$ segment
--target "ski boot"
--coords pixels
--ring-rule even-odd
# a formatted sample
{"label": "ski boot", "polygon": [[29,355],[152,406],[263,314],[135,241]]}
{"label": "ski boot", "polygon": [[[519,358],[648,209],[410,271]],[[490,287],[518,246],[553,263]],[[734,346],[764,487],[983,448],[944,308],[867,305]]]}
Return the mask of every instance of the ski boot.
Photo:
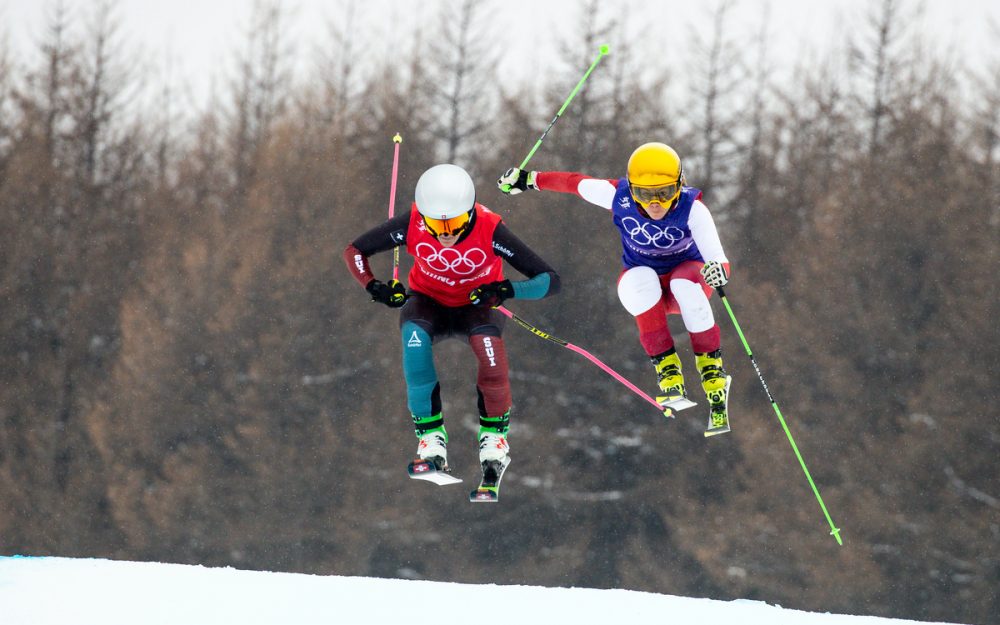
{"label": "ski boot", "polygon": [[447,462],[447,443],[448,437],[443,425],[432,430],[425,432],[418,437],[417,458],[408,465],[408,473],[411,478],[430,481],[442,485],[460,482],[461,480],[450,475],[451,470]]}
{"label": "ski boot", "polygon": [[731,431],[728,416],[728,396],[732,378],[724,372],[720,349],[708,353],[696,354],[696,363],[701,375],[702,386],[710,405],[710,412],[705,436],[711,436]]}
{"label": "ski boot", "polygon": [[444,431],[434,431],[425,434],[418,439],[417,456],[422,460],[433,462],[439,470],[445,470],[447,467],[447,439]]}
{"label": "ski boot", "polygon": [[494,432],[481,432],[479,442],[479,457],[483,475],[481,483],[478,488],[470,493],[469,500],[473,502],[498,502],[500,482],[505,471],[510,462],[509,445],[505,436]]}
{"label": "ski boot", "polygon": [[695,403],[689,400],[686,395],[683,375],[681,369],[681,361],[675,349],[673,347],[665,353],[651,358],[657,373],[659,390],[664,394],[656,396],[656,402],[666,409],[675,410],[681,410],[695,405]]}

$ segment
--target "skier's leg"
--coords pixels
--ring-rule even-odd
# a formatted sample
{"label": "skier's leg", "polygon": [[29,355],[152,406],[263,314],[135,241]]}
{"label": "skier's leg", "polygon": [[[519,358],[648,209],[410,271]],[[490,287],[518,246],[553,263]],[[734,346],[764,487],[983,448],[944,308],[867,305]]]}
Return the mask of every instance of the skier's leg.
{"label": "skier's leg", "polygon": [[402,366],[407,389],[407,402],[418,440],[418,455],[422,458],[441,457],[443,466],[447,464],[446,447],[448,439],[441,410],[440,387],[433,359],[433,340],[436,317],[440,312],[437,305],[427,298],[415,296],[409,299],[401,311]]}
{"label": "skier's leg", "polygon": [[714,411],[718,406],[723,411],[727,398],[728,377],[723,369],[721,349],[721,332],[714,318],[708,297],[712,289],[706,285],[700,274],[701,263],[690,261],[679,266],[671,273],[669,282],[671,294],[677,304],[685,326],[689,333],[704,391]]}
{"label": "skier's leg", "polygon": [[636,267],[623,272],[619,279],[618,292],[620,300],[627,311],[635,317],[641,344],[654,365],[660,390],[665,395],[657,400],[669,403],[685,397],[685,391],[680,359],[676,352],[667,322],[667,311],[661,279],[652,268],[644,267]]}
{"label": "skier's leg", "polygon": [[509,449],[506,437],[509,430],[510,409],[512,402],[507,357],[503,340],[499,335],[475,334],[470,337],[469,341],[478,362],[477,389],[480,419],[479,437],[480,451],[480,460],[501,460],[506,456]]}
{"label": "skier's leg", "polygon": [[691,338],[693,350],[698,354],[719,349],[720,331],[714,319],[713,312],[708,297],[712,289],[705,284],[699,272],[701,264],[694,261],[688,261],[680,265],[671,272],[669,278],[669,286],[671,297],[680,313],[684,324]]}
{"label": "skier's leg", "polygon": [[635,317],[639,333],[640,342],[649,357],[661,355],[671,350],[674,345],[667,325],[666,310],[664,306],[663,289],[658,276],[653,269],[646,267],[635,267],[622,272],[618,282],[618,293],[620,301],[627,311]]}
{"label": "skier's leg", "polygon": [[468,337],[469,343],[477,360],[477,389],[480,426],[477,438],[480,450],[480,462],[497,461],[505,467],[509,460],[509,445],[506,437],[509,430],[512,397],[509,379],[508,360],[505,345],[501,335],[507,318],[498,311],[491,308],[467,307],[463,312],[461,328]]}
{"label": "skier's leg", "polygon": [[478,334],[470,337],[469,342],[478,360],[477,391],[481,426],[480,433],[485,429],[501,434],[506,434],[509,428],[509,413],[512,401],[506,352],[502,337]]}

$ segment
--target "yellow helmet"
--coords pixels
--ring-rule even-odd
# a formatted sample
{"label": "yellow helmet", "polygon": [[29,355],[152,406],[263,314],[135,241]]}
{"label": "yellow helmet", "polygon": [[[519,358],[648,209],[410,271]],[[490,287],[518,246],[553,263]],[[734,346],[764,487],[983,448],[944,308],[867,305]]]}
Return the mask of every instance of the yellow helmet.
{"label": "yellow helmet", "polygon": [[627,167],[627,176],[632,197],[645,209],[654,201],[666,206],[671,206],[677,199],[685,182],[683,170],[680,158],[674,150],[663,143],[651,142],[639,146],[630,156]]}

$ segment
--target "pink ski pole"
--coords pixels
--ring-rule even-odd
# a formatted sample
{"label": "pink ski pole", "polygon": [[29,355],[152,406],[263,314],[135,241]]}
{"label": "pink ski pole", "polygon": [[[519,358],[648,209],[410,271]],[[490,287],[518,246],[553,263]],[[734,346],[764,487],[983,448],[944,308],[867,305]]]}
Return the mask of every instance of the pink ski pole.
{"label": "pink ski pole", "polygon": [[[402,139],[398,132],[393,138],[394,146],[394,153],[391,180],[391,186],[388,213],[389,219],[393,219],[397,182],[399,152]],[[399,270],[399,248],[397,245],[393,250],[393,281],[398,282]]]}
{"label": "pink ski pole", "polygon": [[664,408],[651,397],[587,351],[575,345],[541,330],[527,322],[503,306],[497,306],[496,309],[521,326],[537,336],[564,347],[583,356],[639,396],[662,412],[665,417],[674,418],[671,408]]}

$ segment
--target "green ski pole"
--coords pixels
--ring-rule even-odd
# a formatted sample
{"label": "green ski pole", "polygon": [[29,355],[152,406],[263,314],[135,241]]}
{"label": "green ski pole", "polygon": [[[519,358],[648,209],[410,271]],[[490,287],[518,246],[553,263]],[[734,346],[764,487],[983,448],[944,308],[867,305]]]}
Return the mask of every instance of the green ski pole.
{"label": "green ski pole", "polygon": [[[609,46],[605,44],[600,46],[598,55],[592,63],[584,75],[576,85],[558,111],[555,116],[519,166],[519,170],[524,168],[540,146],[547,134],[568,106],[589,76],[603,57],[609,53]],[[503,192],[508,192],[511,186],[506,184],[502,188]]]}
{"label": "green ski pole", "polygon": [[831,517],[800,453],[785,420],[782,415],[777,403],[772,396],[746,339],[724,292],[723,287],[717,287],[717,291],[727,311],[748,355],[760,381],[788,439],[805,475],[826,518],[831,528],[831,533],[840,545],[844,545],[840,534],[840,529],[836,527]]}

